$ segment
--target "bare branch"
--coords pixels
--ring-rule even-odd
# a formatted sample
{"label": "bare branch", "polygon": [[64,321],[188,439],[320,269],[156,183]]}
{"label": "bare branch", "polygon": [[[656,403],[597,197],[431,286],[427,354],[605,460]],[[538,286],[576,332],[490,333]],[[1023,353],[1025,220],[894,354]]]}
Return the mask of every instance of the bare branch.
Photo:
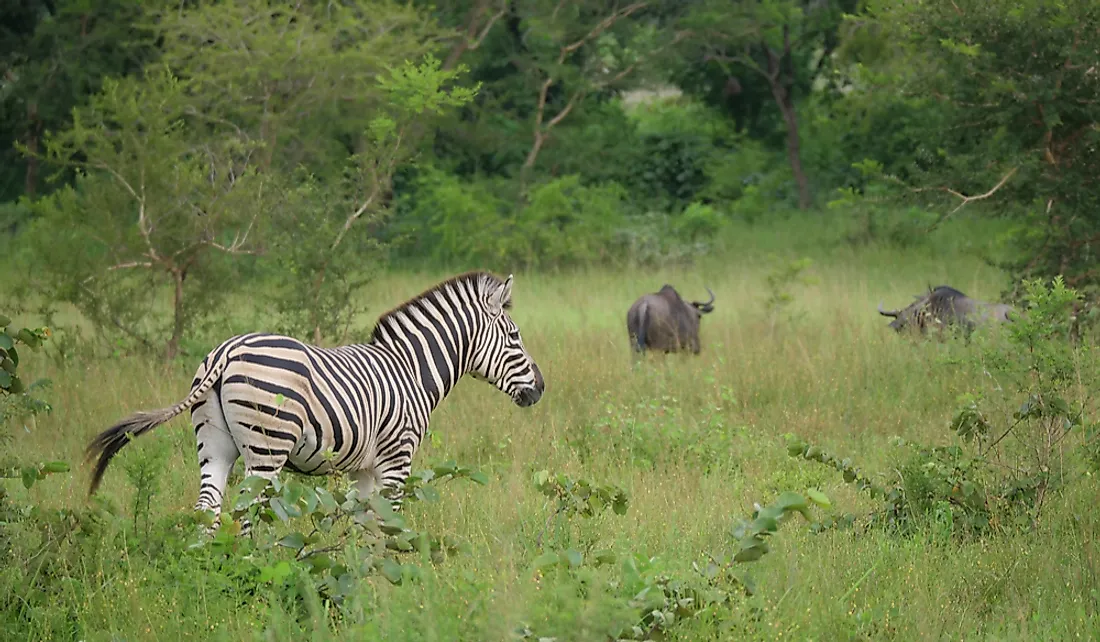
{"label": "bare branch", "polygon": [[577,50],[587,42],[597,37],[619,20],[628,17],[637,11],[646,7],[650,3],[647,1],[634,3],[628,6],[611,14],[605,18],[593,28],[590,32],[580,39],[562,48],[559,57],[558,63],[562,64],[567,55]]}
{"label": "bare branch", "polygon": [[481,45],[491,29],[497,21],[506,15],[508,7],[506,0],[501,2],[501,7],[499,11],[489,18],[479,34],[473,42],[467,45],[467,50],[475,50]]}
{"label": "bare branch", "polygon": [[112,271],[122,269],[136,268],[137,267],[150,268],[154,266],[153,262],[143,261],[132,261],[128,262],[120,263],[106,268],[107,271]]}
{"label": "bare branch", "polygon": [[990,197],[1005,185],[1012,176],[1018,171],[1019,167],[1014,167],[1001,178],[999,182],[986,192],[982,194],[970,196],[965,195],[953,189],[942,186],[938,187],[908,188],[914,192],[937,191],[947,193],[960,199],[961,201],[956,207],[942,216],[934,223],[930,226],[929,231],[933,230],[941,224],[949,217],[969,203],[975,201],[983,200]]}
{"label": "bare branch", "polygon": [[[538,155],[548,136],[550,130],[564,119],[576,106],[591,89],[585,86],[572,93],[565,105],[553,118],[546,122],[546,107],[549,90],[555,81],[552,73],[548,72],[546,78],[540,87],[536,109],[532,145],[521,169],[521,174],[526,175],[534,165]],[[562,65],[568,56],[612,26],[618,21],[648,6],[648,0],[632,4],[617,10],[607,16],[581,38],[560,48],[557,64]],[[590,83],[595,87],[604,87],[617,82],[632,72],[644,60],[683,39],[690,32],[684,31],[678,33],[672,41],[647,55],[639,58],[607,81]],[[565,0],[561,0],[555,10],[554,15],[564,4]]]}
{"label": "bare branch", "polygon": [[235,238],[233,243],[227,246],[211,241],[206,244],[214,248],[230,254],[245,255],[259,255],[259,251],[253,250],[241,249],[241,243]]}
{"label": "bare branch", "polygon": [[476,6],[471,10],[465,31],[457,43],[453,44],[451,50],[442,65],[442,69],[450,69],[455,66],[464,52],[478,49],[493,27],[508,12],[508,0],[499,0],[499,9],[495,14],[491,15],[485,23],[481,24],[482,18],[489,8],[490,0],[480,0]]}

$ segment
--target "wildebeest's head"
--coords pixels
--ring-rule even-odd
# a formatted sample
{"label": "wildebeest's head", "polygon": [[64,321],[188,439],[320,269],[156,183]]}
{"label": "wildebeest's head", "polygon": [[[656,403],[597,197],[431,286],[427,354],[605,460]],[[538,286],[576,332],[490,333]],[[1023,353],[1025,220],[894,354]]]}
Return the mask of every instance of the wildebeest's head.
{"label": "wildebeest's head", "polygon": [[1003,304],[992,304],[972,299],[956,289],[946,285],[941,285],[930,289],[926,294],[915,297],[915,301],[904,309],[887,311],[879,304],[878,311],[881,315],[895,318],[888,326],[898,332],[908,328],[916,328],[923,334],[931,327],[942,329],[947,326],[958,326],[969,332],[978,324],[989,321],[998,322],[1011,321],[1009,314],[1013,308]]}
{"label": "wildebeest's head", "polygon": [[709,300],[705,302],[693,301],[689,303],[683,300],[673,286],[665,284],[658,292],[642,296],[630,308],[627,315],[627,328],[634,349],[639,352],[651,349],[667,352],[689,350],[696,354],[700,353],[699,330],[700,319],[703,314],[713,312],[715,295],[708,287]]}

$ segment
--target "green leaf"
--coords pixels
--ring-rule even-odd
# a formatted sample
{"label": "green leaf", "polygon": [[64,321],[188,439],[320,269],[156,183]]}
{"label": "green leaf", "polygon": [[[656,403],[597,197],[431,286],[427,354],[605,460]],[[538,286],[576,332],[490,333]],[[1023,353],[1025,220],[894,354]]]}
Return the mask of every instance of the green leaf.
{"label": "green leaf", "polygon": [[757,546],[743,549],[734,556],[734,560],[738,562],[751,562],[759,560],[767,551],[764,548]]}
{"label": "green leaf", "polygon": [[429,486],[425,486],[417,489],[417,496],[422,500],[428,502],[436,502],[440,500],[440,493],[433,487]]}
{"label": "green leaf", "polygon": [[272,566],[266,566],[261,569],[259,578],[261,582],[281,582],[293,573],[293,569],[287,561],[283,560]]}
{"label": "green leaf", "polygon": [[815,489],[807,489],[806,494],[812,502],[822,508],[830,508],[832,504],[829,498],[823,493]]}
{"label": "green leaf", "polygon": [[34,467],[24,467],[21,471],[21,479],[25,488],[30,489],[38,479],[38,470]]}
{"label": "green leaf", "polygon": [[318,487],[315,490],[319,505],[327,514],[337,510],[339,506],[332,494],[326,489]]}
{"label": "green leaf", "polygon": [[559,555],[555,552],[546,552],[536,558],[532,563],[532,568],[535,570],[539,570],[543,568],[557,564],[560,560]]}
{"label": "green leaf", "polygon": [[580,552],[573,549],[569,549],[564,552],[565,561],[572,567],[578,567],[582,565],[583,561],[583,556]]}
{"label": "green leaf", "polygon": [[62,473],[69,472],[70,468],[69,463],[62,461],[52,461],[44,464],[43,470],[48,473]]}
{"label": "green leaf", "polygon": [[6,390],[10,389],[13,379],[13,375],[6,370],[0,370],[0,387]]}
{"label": "green leaf", "polygon": [[6,326],[10,325],[12,321],[10,317],[0,314],[0,328],[6,327]]}
{"label": "green leaf", "polygon": [[41,345],[41,340],[33,333],[28,329],[24,328],[16,334],[15,338],[32,348],[32,351]]}
{"label": "green leaf", "polygon": [[277,497],[271,499],[269,505],[279,519],[285,523],[289,521],[290,517],[288,507],[282,499]]}
{"label": "green leaf", "polygon": [[383,558],[380,571],[384,577],[394,585],[399,585],[402,583],[403,575],[401,565],[389,558]]}
{"label": "green leaf", "polygon": [[804,510],[806,507],[806,498],[796,493],[789,490],[780,495],[778,500],[775,500],[775,505],[784,510]]}
{"label": "green leaf", "polygon": [[487,475],[480,471],[469,474],[469,479],[474,482],[481,485],[486,485],[489,483],[489,479]]}
{"label": "green leaf", "polygon": [[0,349],[9,350],[14,347],[14,342],[12,337],[5,331],[0,333]]}
{"label": "green leaf", "polygon": [[624,493],[620,492],[615,498],[612,504],[612,509],[615,514],[622,515],[626,513],[628,506],[628,496]]}
{"label": "green leaf", "polygon": [[450,460],[434,467],[433,468],[433,472],[438,476],[444,476],[450,474],[454,474],[457,470],[457,462]]}
{"label": "green leaf", "polygon": [[296,551],[301,550],[306,544],[304,535],[299,532],[294,532],[285,536],[277,542],[277,545],[289,548]]}
{"label": "green leaf", "polygon": [[382,522],[388,522],[398,517],[393,508],[392,503],[387,499],[376,493],[371,495],[367,501],[370,507]]}
{"label": "green leaf", "polygon": [[311,555],[306,558],[307,563],[309,563],[311,567],[311,572],[318,573],[327,569],[333,565],[331,557],[326,554],[319,554],[315,555]]}
{"label": "green leaf", "polygon": [[10,378],[10,382],[7,388],[11,394],[19,394],[23,393],[25,389],[23,384],[20,378],[13,374]]}

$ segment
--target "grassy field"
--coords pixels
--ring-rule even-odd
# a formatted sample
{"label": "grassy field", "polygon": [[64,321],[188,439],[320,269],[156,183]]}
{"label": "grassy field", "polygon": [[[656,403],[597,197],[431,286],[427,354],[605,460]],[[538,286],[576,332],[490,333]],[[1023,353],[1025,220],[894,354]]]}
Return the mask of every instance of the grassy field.
{"label": "grassy field", "polygon": [[[746,236],[728,250],[694,267],[648,271],[516,275],[513,316],[547,380],[546,394],[538,405],[522,410],[486,384],[464,380],[432,418],[432,437],[416,457],[414,470],[449,459],[487,471],[491,483],[441,485],[442,502],[410,504],[406,517],[412,527],[459,538],[471,549],[427,568],[422,581],[395,587],[381,577],[365,578],[338,618],[313,605],[296,612],[276,587],[243,595],[238,577],[213,571],[201,552],[187,552],[180,524],[196,498],[198,473],[191,426],[181,417],[122,451],[100,490],[116,514],[85,520],[80,543],[22,525],[5,545],[12,557],[46,552],[44,564],[9,561],[1,573],[4,639],[156,640],[329,639],[442,640],[508,640],[524,624],[538,637],[598,641],[630,618],[619,565],[536,577],[531,568],[550,509],[531,479],[539,469],[621,487],[629,493],[629,510],[578,522],[560,541],[575,546],[594,540],[623,559],[635,554],[651,560],[651,572],[691,577],[692,563],[731,548],[730,527],[785,490],[820,489],[832,499],[835,511],[866,512],[874,506],[828,469],[787,457],[782,435],[792,432],[889,479],[900,455],[893,436],[929,444],[956,443],[947,426],[959,394],[986,386],[973,368],[948,361],[959,343],[912,342],[889,331],[874,306],[901,307],[929,284],[948,283],[977,298],[996,299],[1004,276],[964,253],[872,248],[801,252],[788,239]],[[933,520],[904,538],[881,531],[835,530],[813,535],[802,520],[792,519],[771,541],[771,553],[749,567],[758,592],[670,628],[671,639],[834,640],[1095,640],[1100,633],[1095,477],[1085,477],[1052,500],[1037,528],[981,538],[952,538]],[[184,397],[198,359],[166,368],[133,357],[60,364],[40,355],[25,359],[27,371],[53,379],[51,414],[13,432],[12,450],[27,458],[78,461],[89,438],[132,410],[162,407]],[[626,310],[635,298],[668,282],[688,298],[703,298],[706,284],[717,294],[716,311],[703,319],[701,356],[652,357],[633,369],[624,325]],[[792,286],[793,302],[777,316],[766,312],[767,275],[775,266],[763,248],[786,246],[813,258],[810,284]],[[77,466],[26,491],[13,485],[12,495],[48,509],[85,509],[86,468]],[[369,291],[373,314],[383,312],[447,274],[390,274]],[[149,526],[134,519],[134,480],[143,461],[162,461],[152,472]],[[786,230],[804,241],[813,230]]]}

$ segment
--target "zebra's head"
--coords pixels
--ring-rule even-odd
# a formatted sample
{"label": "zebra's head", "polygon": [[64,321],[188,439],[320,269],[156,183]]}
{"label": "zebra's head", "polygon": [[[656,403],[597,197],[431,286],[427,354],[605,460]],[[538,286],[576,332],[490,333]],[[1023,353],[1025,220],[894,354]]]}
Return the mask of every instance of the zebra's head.
{"label": "zebra's head", "polygon": [[510,274],[507,279],[501,283],[494,278],[486,281],[487,285],[482,293],[482,301],[487,318],[487,323],[473,350],[470,374],[475,378],[489,382],[511,397],[518,406],[527,407],[537,403],[541,397],[545,386],[541,371],[524,346],[519,328],[507,313],[511,306],[511,293],[513,278]]}

